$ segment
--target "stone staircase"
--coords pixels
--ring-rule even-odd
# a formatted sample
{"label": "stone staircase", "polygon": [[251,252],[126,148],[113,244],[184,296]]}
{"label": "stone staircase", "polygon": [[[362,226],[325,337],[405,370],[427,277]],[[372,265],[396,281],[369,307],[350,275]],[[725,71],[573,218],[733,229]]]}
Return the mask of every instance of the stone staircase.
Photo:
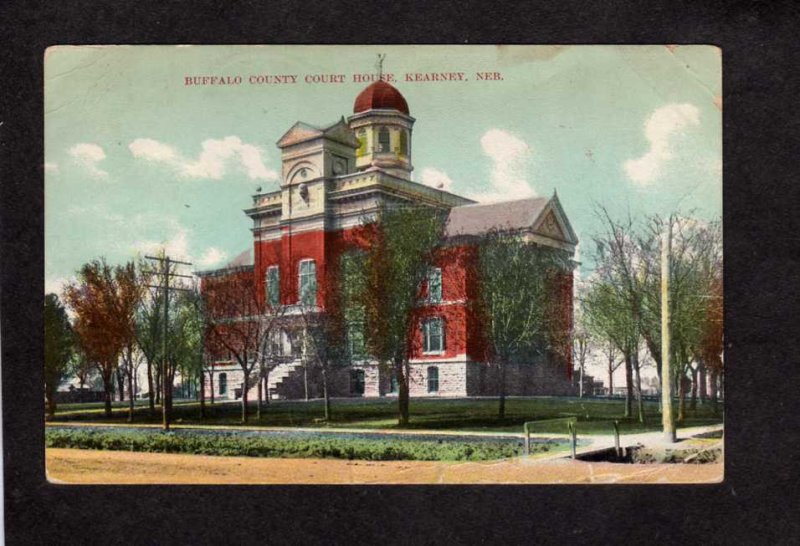
{"label": "stone staircase", "polygon": [[292,361],[278,364],[270,373],[267,384],[267,389],[270,394],[270,398],[276,400],[281,399],[285,399],[286,395],[282,391],[281,387],[286,380],[299,370],[302,370],[302,364],[299,358]]}

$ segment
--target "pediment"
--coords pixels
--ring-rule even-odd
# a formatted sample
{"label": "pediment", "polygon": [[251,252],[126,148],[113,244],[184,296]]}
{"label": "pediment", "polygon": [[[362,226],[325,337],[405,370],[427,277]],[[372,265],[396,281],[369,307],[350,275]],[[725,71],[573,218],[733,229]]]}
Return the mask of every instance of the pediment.
{"label": "pediment", "polygon": [[323,131],[305,123],[301,122],[297,122],[281,137],[277,143],[278,148],[286,147],[304,141],[320,137],[324,135]]}

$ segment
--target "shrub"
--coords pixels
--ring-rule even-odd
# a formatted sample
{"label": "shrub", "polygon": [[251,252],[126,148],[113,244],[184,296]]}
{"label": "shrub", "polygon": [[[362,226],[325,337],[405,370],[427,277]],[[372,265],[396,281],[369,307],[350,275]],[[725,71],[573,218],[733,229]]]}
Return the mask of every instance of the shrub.
{"label": "shrub", "polygon": [[[46,433],[46,446],[53,448],[70,448],[194,454],[226,456],[304,458],[328,458],[370,460],[478,461],[506,458],[520,455],[522,451],[521,442],[516,443],[493,441],[475,442],[380,439],[320,438],[301,438],[238,436],[230,433],[213,434],[198,434],[133,431],[71,430],[47,428]],[[550,450],[550,444],[535,444],[531,447],[537,451]]]}

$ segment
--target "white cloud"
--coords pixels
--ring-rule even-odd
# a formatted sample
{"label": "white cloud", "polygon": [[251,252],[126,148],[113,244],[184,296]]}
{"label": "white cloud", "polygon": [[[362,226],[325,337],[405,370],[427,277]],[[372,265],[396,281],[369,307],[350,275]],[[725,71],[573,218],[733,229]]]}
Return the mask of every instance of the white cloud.
{"label": "white cloud", "polygon": [[57,163],[47,162],[44,163],[44,168],[45,172],[52,173],[58,173],[59,171],[59,167]]}
{"label": "white cloud", "polygon": [[141,158],[152,162],[163,163],[175,169],[180,175],[191,178],[202,178],[218,180],[225,176],[229,164],[235,161],[250,179],[274,181],[278,179],[277,172],[266,167],[263,162],[260,148],[254,145],[245,143],[237,136],[228,136],[222,139],[208,139],[202,142],[202,150],[196,159],[184,157],[173,146],[148,138],[137,138],[129,144],[129,149],[135,158]]}
{"label": "white cloud", "polygon": [[644,125],[644,134],[650,145],[649,150],[641,157],[624,162],[624,171],[633,182],[644,185],[651,183],[659,178],[663,171],[665,164],[673,159],[674,153],[672,144],[673,137],[681,133],[690,126],[696,126],[700,124],[700,110],[695,106],[688,103],[673,103],[658,108],[649,116]]}
{"label": "white cloud", "polygon": [[491,129],[484,134],[480,141],[483,152],[492,160],[493,164],[490,180],[492,191],[482,193],[474,196],[482,201],[491,201],[523,198],[535,196],[537,194],[527,181],[527,173],[529,160],[532,154],[532,150],[529,145],[518,137],[506,131],[499,129]]}
{"label": "white cloud", "polygon": [[426,168],[421,171],[420,180],[422,184],[438,189],[446,191],[450,191],[453,184],[452,180],[445,172],[432,168]]}
{"label": "white cloud", "polygon": [[74,159],[78,163],[88,170],[91,176],[98,178],[104,178],[108,176],[107,172],[98,168],[97,164],[106,158],[103,148],[96,144],[90,143],[79,143],[70,148],[69,153]]}
{"label": "white cloud", "polygon": [[45,282],[44,286],[45,294],[50,293],[56,293],[61,299],[63,289],[72,279],[65,277],[48,277],[50,278],[45,278]]}
{"label": "white cloud", "polygon": [[199,259],[198,261],[198,265],[205,268],[214,266],[218,264],[224,260],[228,256],[225,252],[215,247],[209,247]]}
{"label": "white cloud", "polygon": [[174,234],[170,239],[161,241],[147,240],[141,240],[133,243],[132,248],[137,253],[154,255],[163,251],[171,258],[186,261],[191,261],[191,256],[188,250],[188,233],[186,229],[178,226]]}

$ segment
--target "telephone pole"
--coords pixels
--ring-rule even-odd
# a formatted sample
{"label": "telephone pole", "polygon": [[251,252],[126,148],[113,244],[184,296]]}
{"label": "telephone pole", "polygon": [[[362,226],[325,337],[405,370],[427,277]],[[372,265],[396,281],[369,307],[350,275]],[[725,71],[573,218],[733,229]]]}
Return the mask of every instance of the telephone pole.
{"label": "telephone pole", "polygon": [[673,412],[672,396],[671,348],[670,285],[671,233],[671,222],[667,227],[667,232],[662,234],[661,243],[661,320],[662,354],[661,388],[662,394],[662,420],[664,440],[670,443],[676,442],[676,430]]}
{"label": "telephone pole", "polygon": [[170,286],[170,280],[175,277],[192,278],[192,276],[180,274],[170,271],[171,264],[192,265],[191,263],[172,259],[168,256],[159,257],[149,256],[145,255],[146,259],[158,262],[161,266],[160,272],[151,272],[160,274],[162,277],[162,281],[161,285],[146,285],[150,287],[163,290],[164,300],[164,325],[162,342],[161,377],[162,379],[161,402],[162,408],[162,427],[164,431],[170,431],[170,420],[168,399],[171,403],[171,378],[168,382],[167,347],[168,331],[169,309],[169,296],[170,290],[174,290],[191,291],[188,289],[174,286]]}

